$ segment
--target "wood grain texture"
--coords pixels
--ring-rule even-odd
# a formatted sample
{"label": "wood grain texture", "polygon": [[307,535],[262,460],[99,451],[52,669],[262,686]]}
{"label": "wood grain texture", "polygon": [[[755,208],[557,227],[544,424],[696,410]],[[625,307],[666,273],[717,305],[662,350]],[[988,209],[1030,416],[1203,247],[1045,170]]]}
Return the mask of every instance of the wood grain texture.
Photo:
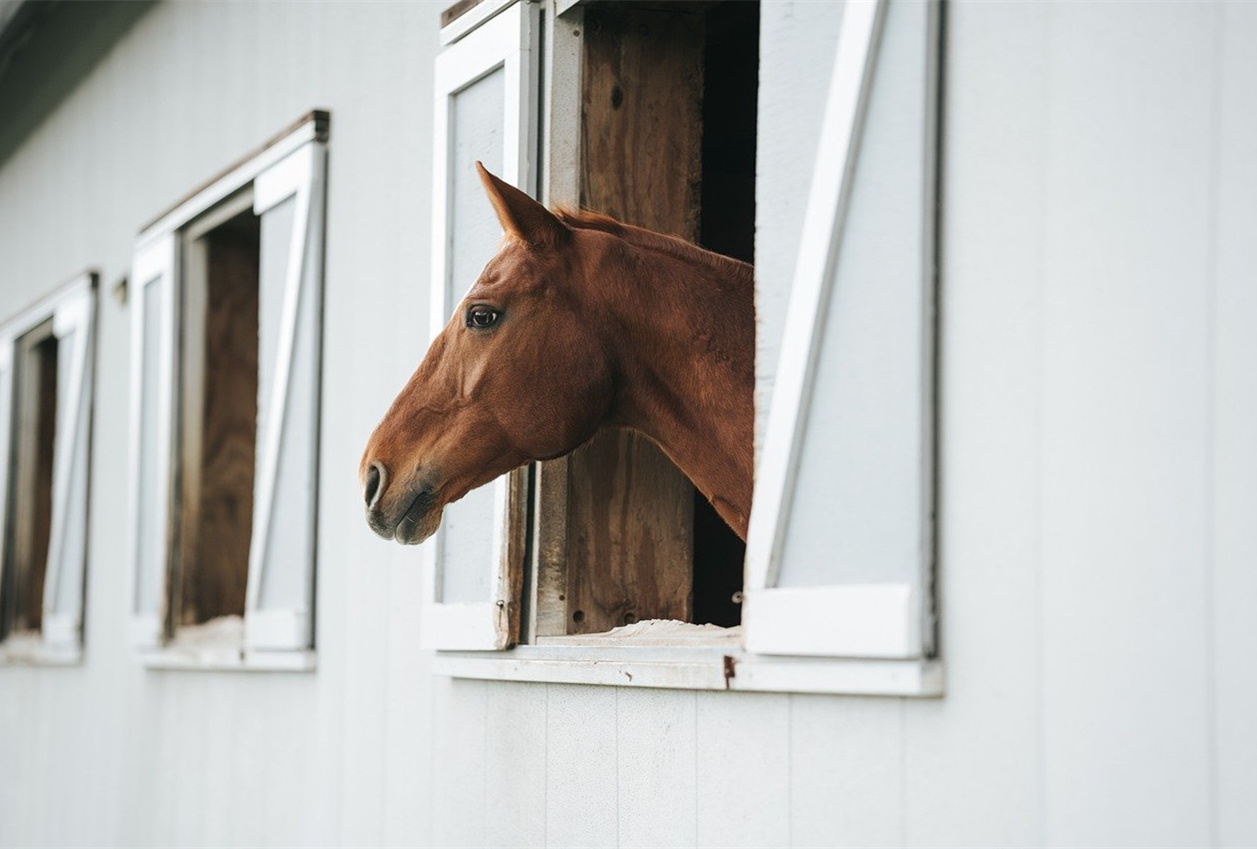
{"label": "wood grain texture", "polygon": [[[583,77],[581,204],[626,222],[691,239],[698,238],[700,208],[704,23],[699,16],[631,7],[603,7],[586,12]],[[570,456],[566,548],[568,633],[594,633],[646,618],[690,619],[692,603],[693,486],[650,440],[628,431],[609,430]]]}
{"label": "wood grain texture", "polygon": [[[206,267],[203,315],[187,315],[186,322],[203,322],[203,347],[189,360],[190,368],[199,369],[201,400],[197,432],[185,434],[184,464],[196,466],[196,474],[186,476],[180,517],[181,551],[179,624],[197,624],[219,616],[244,614],[252,524],[257,432],[258,392],[259,229],[257,219],[248,211],[203,237]],[[195,422],[185,422],[185,428],[197,426]]]}

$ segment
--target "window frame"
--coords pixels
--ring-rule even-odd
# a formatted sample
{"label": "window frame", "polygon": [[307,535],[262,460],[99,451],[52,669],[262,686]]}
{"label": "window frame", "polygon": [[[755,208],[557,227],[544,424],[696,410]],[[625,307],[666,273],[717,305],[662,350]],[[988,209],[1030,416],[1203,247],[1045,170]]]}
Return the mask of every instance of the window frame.
{"label": "window frame", "polygon": [[[481,6],[494,12],[443,50],[436,59],[434,85],[433,208],[430,341],[441,333],[460,297],[448,292],[451,196],[451,109],[454,96],[500,68],[504,70],[503,155],[502,179],[529,190],[536,182],[538,89],[537,61],[539,30],[538,4],[521,0],[510,5],[482,0]],[[514,644],[519,636],[520,594],[525,566],[529,468],[523,468],[492,481],[495,510],[490,563],[484,564],[492,597],[484,602],[445,602],[438,600],[446,555],[444,524],[423,547],[425,578],[420,640],[424,647],[445,650],[496,651]]]}
{"label": "window frame", "polygon": [[[83,661],[85,638],[84,629],[87,587],[87,550],[90,531],[93,396],[96,354],[96,305],[99,275],[89,269],[0,325],[0,452],[0,521],[7,523],[11,502],[13,442],[19,435],[13,421],[20,413],[16,396],[16,348],[22,337],[51,321],[49,336],[61,342],[69,334],[80,334],[66,373],[70,381],[63,396],[75,405],[71,413],[59,401],[54,422],[53,476],[49,539],[45,570],[40,634],[37,639],[21,636],[0,641],[0,665],[77,665]],[[70,611],[57,610],[58,587],[70,577],[65,569],[76,569],[79,588]],[[72,511],[79,511],[83,524],[82,551],[66,553],[66,524]],[[70,486],[78,463],[82,463],[83,487],[75,492]],[[0,579],[4,569],[7,534],[0,531]],[[56,391],[62,395],[60,380]]]}
{"label": "window frame", "polygon": [[[944,668],[933,649],[932,575],[932,550],[926,559],[921,587],[896,584],[780,589],[773,588],[794,477],[799,428],[805,416],[821,323],[808,321],[809,332],[788,335],[783,346],[763,457],[759,467],[748,542],[743,629],[690,630],[664,645],[630,628],[616,633],[547,638],[497,651],[436,651],[433,668],[436,673],[461,678],[696,689],[932,697],[944,694]],[[888,0],[846,4],[821,133],[820,149],[844,151],[842,157],[817,158],[788,315],[812,315],[830,289],[877,52]],[[571,166],[580,150],[580,47],[584,10],[579,0],[559,0],[558,11],[545,17],[544,87],[542,197],[545,203],[576,207],[580,201],[579,170]],[[940,3],[930,0],[928,21],[931,55],[927,56],[926,177],[932,188],[936,158]],[[522,600],[532,621],[537,617],[538,572],[562,528],[550,528],[539,517],[532,535],[533,567]],[[562,500],[566,478],[561,460],[542,466],[536,479],[537,516],[541,517],[549,500]],[[785,616],[801,616],[832,622],[841,616],[848,625],[828,633],[802,633]],[[930,448],[933,442],[933,365],[927,363],[924,373]],[[925,194],[927,256],[933,249],[935,201],[929,188]],[[933,500],[933,452],[920,470],[926,510]],[[933,263],[926,261],[927,310],[933,311]],[[933,352],[932,320],[924,348]],[[763,470],[776,462],[780,467],[766,476]]]}
{"label": "window frame", "polygon": [[[142,664],[152,669],[311,671],[317,660],[314,631],[317,546],[311,543],[309,556],[300,564],[308,592],[308,606],[264,611],[259,604],[262,563],[275,493],[281,431],[289,410],[287,402],[301,297],[314,297],[313,423],[310,438],[312,485],[308,496],[312,532],[316,528],[320,413],[325,186],[329,113],[316,109],[185,198],[144,228],[135,241],[130,281],[132,303],[129,546],[131,581],[130,642]],[[181,378],[186,354],[177,351],[176,331],[183,308],[185,242],[191,232],[201,231],[227,201],[239,207],[242,194],[257,217],[292,197],[296,198],[280,318],[275,381],[269,388],[272,414],[256,436],[253,533],[250,544],[248,582],[242,632],[238,640],[180,641],[171,624],[177,584],[171,527],[177,473],[175,426],[183,403]],[[153,445],[143,445],[146,288],[159,285],[161,293]],[[141,538],[142,453],[149,450],[148,461],[156,464],[151,539]],[[138,610],[144,578],[156,578],[157,613]],[[141,550],[149,543],[162,560],[153,577],[141,574]]]}

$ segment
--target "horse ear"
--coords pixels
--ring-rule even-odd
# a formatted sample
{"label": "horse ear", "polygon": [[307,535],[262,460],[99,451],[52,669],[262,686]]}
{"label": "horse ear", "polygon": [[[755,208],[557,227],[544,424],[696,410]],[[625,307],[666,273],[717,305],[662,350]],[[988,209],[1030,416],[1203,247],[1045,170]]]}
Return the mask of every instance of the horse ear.
{"label": "horse ear", "polygon": [[542,205],[517,188],[508,184],[489,172],[479,160],[475,162],[476,167],[485,189],[504,230],[532,245],[558,246],[568,236],[568,229],[561,221]]}

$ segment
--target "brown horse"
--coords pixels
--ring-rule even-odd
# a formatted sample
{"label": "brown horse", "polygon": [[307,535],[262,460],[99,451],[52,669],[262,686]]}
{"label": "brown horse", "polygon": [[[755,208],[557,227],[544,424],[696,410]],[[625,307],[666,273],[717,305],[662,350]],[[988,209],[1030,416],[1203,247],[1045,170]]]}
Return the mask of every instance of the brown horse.
{"label": "brown horse", "polygon": [[754,310],[752,266],[703,250],[676,237],[658,234],[591,213],[552,212],[476,164],[505,233],[503,242],[369,439],[360,467],[369,525],[382,537],[413,545],[437,530],[444,506],[518,466],[571,453],[604,426],[627,426],[650,436],[711,501],[724,520],[745,540],[753,483]]}

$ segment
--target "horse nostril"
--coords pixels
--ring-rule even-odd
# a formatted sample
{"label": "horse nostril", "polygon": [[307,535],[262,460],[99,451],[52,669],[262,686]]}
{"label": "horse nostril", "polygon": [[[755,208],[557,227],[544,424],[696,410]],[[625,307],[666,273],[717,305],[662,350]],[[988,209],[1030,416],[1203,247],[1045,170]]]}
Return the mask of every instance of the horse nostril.
{"label": "horse nostril", "polygon": [[367,473],[364,495],[368,509],[374,508],[386,482],[386,471],[382,464],[373,460],[369,465]]}

